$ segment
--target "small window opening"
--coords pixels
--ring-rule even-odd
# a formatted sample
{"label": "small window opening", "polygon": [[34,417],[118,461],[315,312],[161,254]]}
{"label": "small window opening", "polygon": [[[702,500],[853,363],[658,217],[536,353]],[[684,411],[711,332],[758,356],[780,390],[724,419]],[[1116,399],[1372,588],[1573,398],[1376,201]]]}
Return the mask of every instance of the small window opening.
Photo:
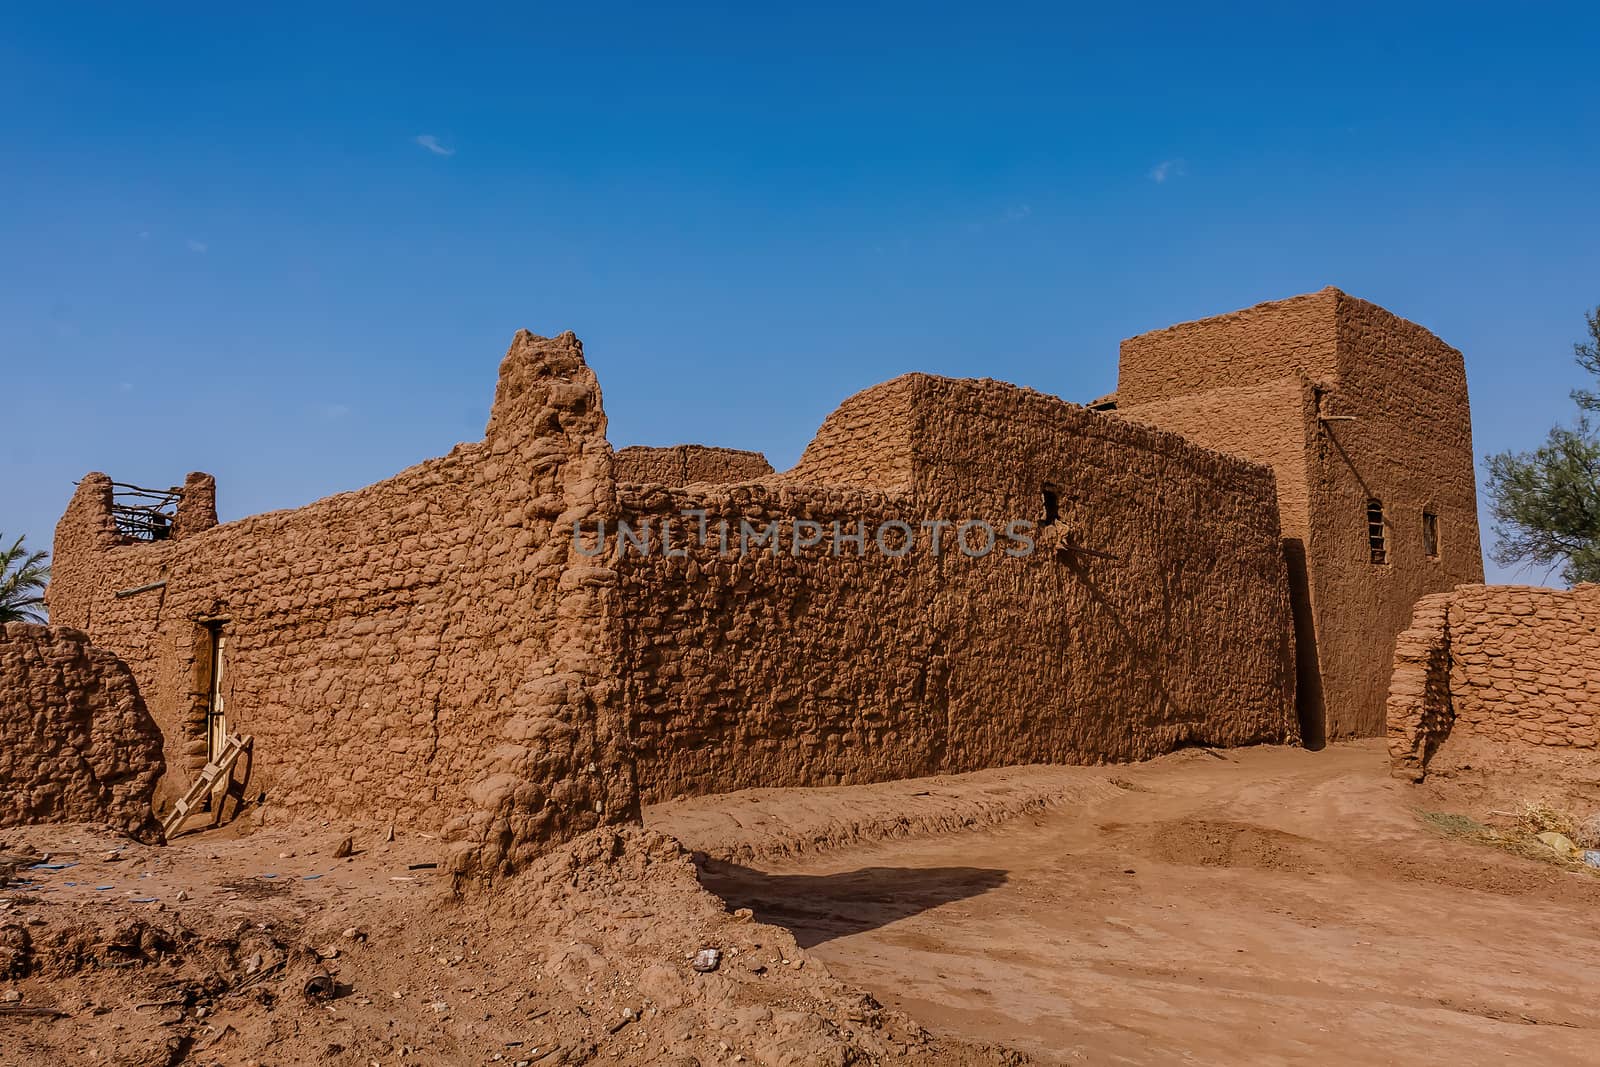
{"label": "small window opening", "polygon": [[1054,524],[1059,519],[1059,500],[1057,490],[1052,487],[1045,487],[1042,492],[1044,516],[1041,524],[1046,526]]}
{"label": "small window opening", "polygon": [[1369,540],[1370,560],[1372,564],[1386,564],[1387,558],[1385,526],[1382,503],[1376,499],[1369,499],[1367,506],[1367,519]]}
{"label": "small window opening", "polygon": [[1422,514],[1422,533],[1425,556],[1431,560],[1437,560],[1439,556],[1439,542],[1438,517],[1435,513],[1425,510]]}

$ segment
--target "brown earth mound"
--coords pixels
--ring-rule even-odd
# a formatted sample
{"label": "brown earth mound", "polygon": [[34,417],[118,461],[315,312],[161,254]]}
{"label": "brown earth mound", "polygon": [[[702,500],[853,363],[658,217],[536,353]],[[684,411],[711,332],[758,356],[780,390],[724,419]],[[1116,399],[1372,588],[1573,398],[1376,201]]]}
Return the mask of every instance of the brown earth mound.
{"label": "brown earth mound", "polygon": [[[0,904],[0,1065],[66,1060],[126,1064],[420,1063],[770,1065],[885,1063],[968,1065],[1026,1062],[1014,1053],[934,1039],[908,1018],[836,979],[786,931],[735,914],[700,886],[691,856],[669,836],[642,829],[594,831],[553,852],[486,902],[456,902],[442,886],[416,888],[433,874],[428,840],[374,845],[330,866],[326,831],[280,828],[231,842],[196,838],[171,848],[101,853],[109,841],[81,828],[37,827],[2,848],[42,847],[53,837],[73,840],[80,859],[62,870],[24,869]],[[94,896],[119,871],[146,896]]]}

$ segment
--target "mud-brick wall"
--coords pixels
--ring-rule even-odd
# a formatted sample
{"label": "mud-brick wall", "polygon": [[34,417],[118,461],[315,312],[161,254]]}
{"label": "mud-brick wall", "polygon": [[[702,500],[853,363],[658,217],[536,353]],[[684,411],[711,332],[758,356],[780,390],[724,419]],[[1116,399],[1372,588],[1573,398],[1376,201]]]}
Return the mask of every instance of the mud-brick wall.
{"label": "mud-brick wall", "polygon": [[160,733],[141,698],[132,673],[113,653],[91,646],[85,633],[64,627],[11,623],[0,625],[0,826],[47,821],[104,822],[124,832],[148,838],[156,833],[151,801],[163,769]]}
{"label": "mud-brick wall", "polygon": [[[437,785],[458,781],[475,759],[459,718],[471,704],[444,698],[448,665],[473,627],[459,589],[476,534],[465,522],[468,492],[481,450],[464,450],[376,485],[298,509],[255,516],[175,542],[105,545],[97,554],[89,588],[60,573],[51,593],[52,615],[79,624],[130,662],[165,737],[170,776],[162,788],[166,800],[185,789],[204,763],[211,626],[219,627],[225,641],[223,695],[230,730],[255,736],[254,784],[267,793],[269,811],[300,813],[320,808],[437,828],[451,799]],[[103,474],[86,476],[57,537],[56,559],[77,568],[81,551],[71,541],[84,522],[109,509],[111,486]]]}
{"label": "mud-brick wall", "polygon": [[992,381],[968,381],[922,376],[916,397],[915,492],[923,511],[958,523],[970,515],[1043,519],[1045,490],[1055,493],[1059,519],[1040,537],[1064,539],[1068,552],[1038,552],[1013,568],[951,554],[942,557],[938,598],[951,649],[951,769],[964,770],[1006,762],[1090,762],[1146,758],[1188,743],[1235,745],[1295,738],[1292,626],[1273,477],[1268,468],[1198,446],[1176,434],[1129,423],[1042,394]]}
{"label": "mud-brick wall", "polygon": [[1464,585],[1450,593],[1420,601],[1413,629],[1402,636],[1403,651],[1413,635],[1442,650],[1448,660],[1448,685],[1437,685],[1438,668],[1429,666],[1427,686],[1418,684],[1418,665],[1398,654],[1390,688],[1388,736],[1395,773],[1421,778],[1427,759],[1446,737],[1467,736],[1493,742],[1588,750],[1600,749],[1600,585],[1581,585],[1567,592],[1535,587]]}
{"label": "mud-brick wall", "polygon": [[1485,586],[1465,587],[1457,591],[1450,608],[1448,628],[1451,651],[1451,691],[1456,728],[1496,740],[1593,749],[1600,740],[1600,586],[1586,584],[1568,592],[1528,587]]}
{"label": "mud-brick wall", "polygon": [[[1117,395],[1118,411],[1220,389],[1244,389],[1298,374],[1312,380],[1330,380],[1338,375],[1337,308],[1343,294],[1331,287],[1319,291],[1190,322],[1181,323],[1125,340],[1121,343]],[[1248,440],[1253,434],[1248,426],[1225,427]]]}
{"label": "mud-brick wall", "polygon": [[[689,492],[622,486],[620,512],[632,523],[704,509],[708,525],[812,520],[826,527],[904,521],[920,531],[917,546],[905,557],[834,555],[826,544],[801,554],[725,559],[717,543],[675,540],[688,559],[631,553],[621,557],[625,669],[642,792],[647,799],[760,785],[854,782],[1029,762],[1092,762],[1145,758],[1188,743],[1234,745],[1294,738],[1292,630],[1272,477],[1263,467],[1203,449],[1173,434],[1106,417],[1012,385],[911,375],[852,398],[824,425],[807,459],[781,482]],[[1027,555],[963,553],[956,540],[961,523],[979,519],[1001,532],[1012,520],[1041,521],[1046,489],[1056,496],[1060,514]],[[807,485],[797,480],[807,470],[819,477],[877,478],[907,489]],[[943,523],[943,551],[934,552],[924,523]]]}
{"label": "mud-brick wall", "polygon": [[613,712],[615,576],[574,553],[572,523],[592,523],[615,505],[599,389],[572,334],[546,340],[523,332],[504,359],[486,437],[360,491],[195,532],[169,542],[124,543],[111,527],[111,482],[103,475],[86,476],[58,529],[50,611],[127,659],[162,729],[174,775],[168,793],[188,784],[203,759],[209,625],[226,636],[224,696],[230,730],[255,736],[254,788],[266,792],[266,812],[443,829],[456,842],[458,869],[500,870],[567,834],[636,811],[631,774],[616,758],[623,731]]}
{"label": "mud-brick wall", "polygon": [[[863,557],[850,545],[833,556],[832,522],[851,533],[861,521],[875,534],[881,522],[909,514],[908,500],[849,488],[741,486],[687,489],[620,485],[620,512],[631,527],[656,530],[649,554],[628,547],[620,556],[625,694],[642,797],[647,801],[750,787],[855,783],[927,774],[942,767],[944,672],[927,580],[918,556],[889,557],[870,545]],[[777,522],[778,553],[756,546],[741,557],[737,547],[742,521],[760,533]],[[821,523],[831,540],[792,553],[797,518]],[[672,557],[660,550],[659,524],[671,520]],[[699,517],[684,517],[684,511],[704,512],[708,540],[699,541]],[[729,551],[722,552],[719,530],[727,523]]]}
{"label": "mud-brick wall", "polygon": [[785,479],[802,484],[864,486],[890,491],[911,489],[913,478],[915,419],[914,401],[924,375],[908,374],[852,395],[828,416],[794,468],[782,475]]}
{"label": "mud-brick wall", "polygon": [[654,483],[677,486],[699,483],[727,483],[754,480],[773,473],[773,468],[760,452],[696,445],[680,445],[668,447],[632,446],[618,450],[614,456],[613,467],[616,479],[621,482]]}

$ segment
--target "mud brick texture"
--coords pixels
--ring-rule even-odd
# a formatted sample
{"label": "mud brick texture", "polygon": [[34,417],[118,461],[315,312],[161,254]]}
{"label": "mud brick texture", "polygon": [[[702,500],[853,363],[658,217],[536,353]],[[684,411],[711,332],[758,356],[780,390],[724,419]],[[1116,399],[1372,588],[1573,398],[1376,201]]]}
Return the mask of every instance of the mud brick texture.
{"label": "mud brick texture", "polygon": [[1426,774],[1427,761],[1447,738],[1469,736],[1483,741],[1595,752],[1600,739],[1600,585],[1585,584],[1566,591],[1535,587],[1464,585],[1449,593],[1425,598],[1417,605],[1412,627],[1401,636],[1390,684],[1388,703],[1388,739],[1395,775],[1419,780]]}
{"label": "mud brick texture", "polygon": [[680,445],[668,447],[631,446],[617,451],[612,465],[618,481],[679,485],[738,482],[761,478],[775,472],[763,454],[758,452],[694,445]]}
{"label": "mud brick texture", "polygon": [[141,839],[155,840],[157,831],[151,800],[163,769],[161,733],[139,694],[132,671],[111,652],[90,645],[86,633],[65,627],[10,623],[0,625],[0,805],[0,826],[46,821],[101,822]]}

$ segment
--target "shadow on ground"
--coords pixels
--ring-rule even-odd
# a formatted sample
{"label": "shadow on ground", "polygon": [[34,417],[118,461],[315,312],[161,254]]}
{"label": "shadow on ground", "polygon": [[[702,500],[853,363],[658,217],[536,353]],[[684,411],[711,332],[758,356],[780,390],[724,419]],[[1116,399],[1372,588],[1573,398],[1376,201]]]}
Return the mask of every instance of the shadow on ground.
{"label": "shadow on ground", "polygon": [[739,865],[707,860],[700,865],[701,883],[724,900],[730,909],[751,908],[757,921],[788,927],[802,947],[811,947],[831,939],[869,931],[954,901],[977,896],[1006,884],[1009,872],[997,869],[966,867],[871,867],[825,875],[793,875],[771,874]]}

